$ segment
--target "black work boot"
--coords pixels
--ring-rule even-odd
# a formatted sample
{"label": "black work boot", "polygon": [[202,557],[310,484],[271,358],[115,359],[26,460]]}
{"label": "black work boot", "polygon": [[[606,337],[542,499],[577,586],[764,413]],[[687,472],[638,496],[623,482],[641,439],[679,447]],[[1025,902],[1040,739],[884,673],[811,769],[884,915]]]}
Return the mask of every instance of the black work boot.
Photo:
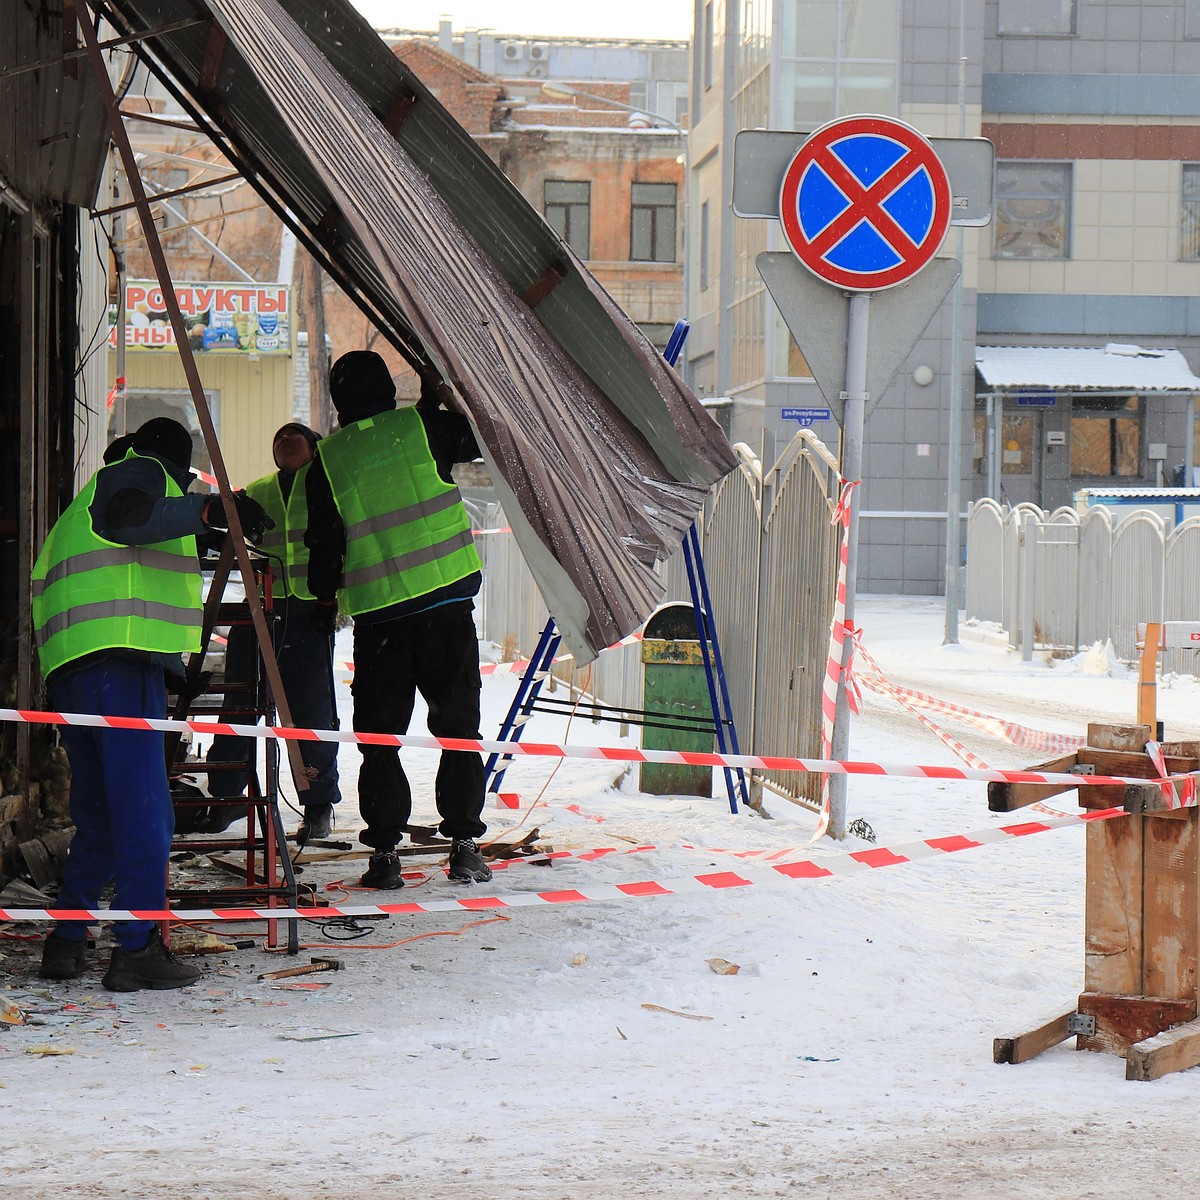
{"label": "black work boot", "polygon": [[45,938],[39,974],[43,978],[64,980],[75,979],[85,968],[85,939],[68,939],[52,933]]}
{"label": "black work boot", "polygon": [[474,840],[469,839],[453,839],[448,864],[448,876],[451,881],[468,883],[489,881],[492,877],[492,871],[486,863],[478,845]]}
{"label": "black work boot", "polygon": [[380,890],[394,890],[404,887],[400,858],[392,848],[387,850],[376,850],[372,853],[367,871],[362,876],[360,882],[363,887]]}
{"label": "black work boot", "polygon": [[118,948],[113,950],[109,967],[102,980],[103,987],[111,991],[130,992],[142,989],[164,990],[184,987],[194,983],[201,978],[202,972],[198,967],[178,961],[162,943],[159,931],[155,927],[146,946],[138,951],[129,951]]}
{"label": "black work boot", "polygon": [[305,807],[303,817],[296,830],[295,838],[298,842],[305,843],[312,839],[326,838],[331,834],[333,825],[333,807],[328,803]]}

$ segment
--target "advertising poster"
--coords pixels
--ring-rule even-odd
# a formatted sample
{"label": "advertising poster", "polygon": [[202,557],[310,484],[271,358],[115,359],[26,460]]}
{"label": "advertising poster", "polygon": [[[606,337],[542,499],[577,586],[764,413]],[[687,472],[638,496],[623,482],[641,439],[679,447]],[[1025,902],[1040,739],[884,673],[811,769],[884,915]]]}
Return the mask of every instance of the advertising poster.
{"label": "advertising poster", "polygon": [[[193,352],[286,355],[291,354],[291,304],[290,287],[276,284],[220,283],[176,283],[175,292]],[[176,342],[158,283],[146,280],[128,280],[125,292],[127,351],[175,351]],[[117,308],[110,306],[109,346],[117,346]]]}

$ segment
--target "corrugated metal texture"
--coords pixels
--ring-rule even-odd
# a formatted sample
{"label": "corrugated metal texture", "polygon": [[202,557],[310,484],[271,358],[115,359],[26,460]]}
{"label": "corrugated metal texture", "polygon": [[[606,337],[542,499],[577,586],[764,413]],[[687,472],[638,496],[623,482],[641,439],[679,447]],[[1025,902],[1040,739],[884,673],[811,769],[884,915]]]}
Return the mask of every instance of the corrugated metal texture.
{"label": "corrugated metal texture", "polygon": [[[704,522],[703,550],[715,623],[726,673],[730,701],[742,749],[748,753],[753,742],[754,710],[754,671],[746,668],[755,661],[759,619],[759,591],[751,582],[758,580],[761,548],[761,465],[756,458],[746,454],[739,467],[717,486]],[[712,563],[722,564],[718,573],[710,569]]]}
{"label": "corrugated metal texture", "polygon": [[[753,751],[761,755],[820,756],[822,723],[821,700],[836,585],[839,527],[832,523],[827,466],[799,436],[792,441],[764,485],[763,541],[758,586],[760,596],[766,597],[758,632],[759,655],[755,685]],[[768,772],[771,783],[791,797],[814,806],[820,803],[821,776],[791,772]]]}
{"label": "corrugated metal texture", "polygon": [[1137,658],[1136,628],[1139,623],[1162,620],[1163,607],[1163,554],[1166,526],[1162,518],[1150,513],[1136,512],[1120,522],[1113,533],[1111,568],[1111,607],[1110,636],[1118,655],[1127,661]]}
{"label": "corrugated metal texture", "polygon": [[1078,590],[1079,602],[1079,643],[1084,647],[1107,639],[1111,615],[1111,575],[1113,524],[1110,513],[1105,509],[1092,508],[1081,517],[1080,523],[1078,564],[1081,584]]}
{"label": "corrugated metal texture", "polygon": [[1003,580],[1004,558],[1002,553],[1004,512],[994,499],[986,498],[969,505],[967,534],[965,614],[967,618],[1001,624],[1003,616]]}
{"label": "corrugated metal texture", "polygon": [[[1175,527],[1167,537],[1165,551],[1163,621],[1193,621],[1197,620],[1198,600],[1200,593],[1200,516],[1188,520]],[[1164,676],[1171,672],[1196,673],[1200,663],[1200,653],[1194,650],[1173,649],[1164,651],[1160,660],[1160,672]]]}
{"label": "corrugated metal texture", "polygon": [[1037,585],[1034,598],[1036,641],[1042,645],[1076,648],[1078,601],[1078,515],[1070,508],[1059,508],[1039,527],[1037,551]]}
{"label": "corrugated metal texture", "polygon": [[[660,595],[652,561],[671,553],[700,507],[705,489],[735,465],[722,433],[652,347],[476,145],[347,4],[265,0],[208,0],[230,39],[210,90],[200,86],[209,33],[193,29],[151,40],[156,53],[223,130],[245,165],[249,163],[337,262],[341,281],[364,294],[392,341],[413,356],[430,359],[456,387],[475,419],[513,527],[560,629],[581,661],[639,625]],[[116,0],[131,25],[142,27],[194,14],[187,0]],[[519,296],[557,264],[566,276],[533,311]],[[380,124],[407,95],[416,100],[394,139]],[[290,12],[330,58],[331,65],[291,21]]]}
{"label": "corrugated metal texture", "polygon": [[[256,362],[243,355],[197,354],[196,361],[202,384],[214,401],[214,417],[231,486],[240,488],[274,469],[271,448],[274,432],[292,418],[293,364],[291,357],[262,355]],[[171,351],[128,354],[126,360],[128,390],[188,392],[188,384],[178,355]]]}
{"label": "corrugated metal texture", "polygon": [[[64,68],[62,0],[38,3],[33,0],[13,0],[0,13],[0,108],[0,177],[26,197],[46,198],[87,208],[94,203],[110,139],[108,122],[87,58],[73,60],[75,78]],[[23,69],[44,61],[46,65],[31,69]]]}
{"label": "corrugated metal texture", "polygon": [[988,385],[994,387],[1044,387],[1048,388],[1145,391],[1176,390],[1188,392],[1200,389],[1200,379],[1192,373],[1183,355],[1175,349],[1149,349],[1123,344],[1111,344],[1105,347],[1016,347],[977,346],[976,367]]}

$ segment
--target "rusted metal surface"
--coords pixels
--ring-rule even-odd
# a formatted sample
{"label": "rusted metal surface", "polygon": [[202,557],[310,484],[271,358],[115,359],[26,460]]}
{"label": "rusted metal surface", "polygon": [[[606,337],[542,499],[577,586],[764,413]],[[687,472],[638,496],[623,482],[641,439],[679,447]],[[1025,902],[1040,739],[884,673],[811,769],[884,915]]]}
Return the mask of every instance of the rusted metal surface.
{"label": "rusted metal surface", "polygon": [[[5,6],[3,29],[0,35],[0,129],[0,191],[9,185],[28,198],[49,199],[86,207],[95,199],[109,142],[106,119],[90,69],[74,70],[79,58],[73,18],[65,29],[62,1],[41,4],[23,3]],[[23,69],[36,63],[45,64],[30,70]]]}
{"label": "rusted metal surface", "polygon": [[[293,214],[302,237],[411,363],[430,363],[453,384],[473,417],[516,536],[561,631],[580,661],[639,626],[663,591],[652,565],[676,549],[711,486],[736,464],[724,436],[657,352],[497,168],[344,0],[202,0],[113,0],[111,6],[131,29],[168,25],[202,10],[212,14],[229,41],[209,90],[200,86],[210,44],[208,31],[194,28],[148,39],[147,44],[199,119],[215,127],[232,158],[269,201]],[[540,297],[535,315],[522,300],[556,262],[566,268],[562,282]],[[416,97],[404,121],[397,123],[397,96]]]}

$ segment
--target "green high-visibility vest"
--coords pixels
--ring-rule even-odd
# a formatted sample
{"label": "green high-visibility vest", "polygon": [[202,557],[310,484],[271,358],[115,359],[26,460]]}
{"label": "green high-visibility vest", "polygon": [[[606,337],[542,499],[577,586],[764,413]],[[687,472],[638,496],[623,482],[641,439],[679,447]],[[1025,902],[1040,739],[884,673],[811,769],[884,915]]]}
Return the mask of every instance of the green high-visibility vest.
{"label": "green high-visibility vest", "polygon": [[[38,653],[43,676],[78,658],[106,649],[119,648],[159,653],[186,653],[199,651],[202,616],[202,581],[198,564],[196,538],[191,535],[148,545],[125,545],[103,539],[93,531],[90,510],[100,472],[96,473],[55,523],[34,566],[32,609]],[[184,494],[162,465],[151,458],[163,470],[168,498]],[[139,456],[131,449],[122,461]]]}
{"label": "green high-visibility vest", "polygon": [[482,569],[458,487],[441,479],[431,452],[423,421],[414,407],[380,413],[349,425],[317,445],[347,537],[343,582],[345,605],[353,615],[371,612],[427,594]]}
{"label": "green high-visibility vest", "polygon": [[272,558],[272,574],[279,594],[305,600],[315,599],[308,587],[309,552],[303,540],[308,523],[308,514],[305,482],[311,463],[307,463],[295,473],[288,499],[284,499],[277,472],[254,481],[245,487],[247,494],[262,506],[275,523],[274,529],[266,531],[257,551]]}

